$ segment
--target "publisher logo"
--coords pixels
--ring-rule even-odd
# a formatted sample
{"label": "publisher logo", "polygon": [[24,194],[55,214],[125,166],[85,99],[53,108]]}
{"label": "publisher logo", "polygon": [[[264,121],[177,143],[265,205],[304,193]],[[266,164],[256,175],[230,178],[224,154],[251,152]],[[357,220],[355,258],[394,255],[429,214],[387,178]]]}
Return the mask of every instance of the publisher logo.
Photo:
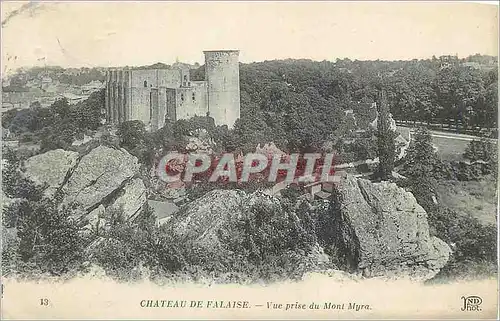
{"label": "publisher logo", "polygon": [[482,300],[479,296],[462,296],[461,298],[463,301],[463,305],[461,309],[463,311],[481,311],[480,304],[481,306]]}

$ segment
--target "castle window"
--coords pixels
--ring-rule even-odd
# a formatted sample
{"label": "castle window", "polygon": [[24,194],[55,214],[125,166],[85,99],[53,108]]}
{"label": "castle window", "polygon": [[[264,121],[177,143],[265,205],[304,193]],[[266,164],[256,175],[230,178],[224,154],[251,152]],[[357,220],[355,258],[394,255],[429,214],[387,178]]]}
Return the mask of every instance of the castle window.
{"label": "castle window", "polygon": [[194,92],[192,94],[192,100],[195,101],[196,100],[196,96]]}
{"label": "castle window", "polygon": [[147,87],[148,85],[146,79],[144,82],[144,87]]}
{"label": "castle window", "polygon": [[187,75],[184,75],[183,77],[184,81],[187,81]]}
{"label": "castle window", "polygon": [[184,101],[184,95],[185,94],[181,93],[181,101]]}

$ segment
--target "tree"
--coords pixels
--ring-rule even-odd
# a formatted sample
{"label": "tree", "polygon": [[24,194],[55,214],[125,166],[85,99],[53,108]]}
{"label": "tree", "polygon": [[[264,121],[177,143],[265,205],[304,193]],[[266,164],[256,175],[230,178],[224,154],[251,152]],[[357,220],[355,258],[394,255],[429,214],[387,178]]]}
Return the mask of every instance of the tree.
{"label": "tree", "polygon": [[441,162],[436,153],[432,141],[432,137],[429,130],[424,127],[419,127],[413,135],[411,143],[405,156],[402,173],[406,176],[410,178],[434,177],[438,174],[436,169]]}
{"label": "tree", "polygon": [[55,101],[50,107],[50,111],[60,119],[62,119],[67,118],[70,114],[71,111],[69,103],[67,99],[66,98],[62,98]]}
{"label": "tree", "polygon": [[52,126],[43,128],[41,136],[41,144],[40,149],[42,153],[47,151],[61,148],[66,150],[70,147],[73,142],[75,137],[78,133],[78,129],[74,123],[73,123],[69,117],[65,119],[61,120],[57,123],[57,126]]}
{"label": "tree", "polygon": [[23,176],[20,171],[20,166],[21,160],[15,152],[8,148],[3,149],[3,158],[6,163],[2,168],[2,190],[5,195],[11,198],[23,198],[33,200],[39,200],[42,196],[42,187],[33,185],[35,184],[29,179]]}
{"label": "tree", "polygon": [[101,109],[104,108],[105,93],[104,90],[100,90],[100,91],[92,93],[88,99],[72,107],[71,116],[76,126],[82,129],[89,129],[94,130],[98,128],[101,124]]}
{"label": "tree", "polygon": [[477,111],[477,119],[476,124],[481,127],[492,128],[497,128],[498,103],[498,81],[495,81],[486,88],[483,107]]}
{"label": "tree", "polygon": [[379,163],[377,175],[381,180],[386,180],[392,177],[392,172],[394,167],[395,155],[395,134],[391,128],[391,122],[388,103],[387,102],[386,94],[384,90],[382,90],[379,95],[379,99],[377,105],[378,109],[377,128],[377,139]]}
{"label": "tree", "polygon": [[118,129],[116,134],[120,139],[120,146],[130,151],[137,147],[139,147],[144,144],[146,135],[146,131],[145,126],[143,122],[139,120],[130,120],[132,121],[127,121],[119,124]]}
{"label": "tree", "polygon": [[17,115],[18,111],[17,109],[10,109],[3,113],[2,114],[2,127],[5,128],[9,128],[11,123]]}
{"label": "tree", "polygon": [[76,220],[72,215],[73,211],[68,207],[60,207],[57,198],[44,198],[38,200],[28,199],[22,199],[11,204],[6,211],[6,216],[10,218],[8,222],[10,227],[16,228],[19,239],[19,256],[24,263],[35,267],[43,272],[47,272],[59,275],[70,270],[72,265],[82,261],[86,240],[79,232],[79,228]]}
{"label": "tree", "polygon": [[36,121],[36,114],[33,110],[29,109],[22,109],[17,112],[10,122],[9,130],[15,134],[19,134],[33,129],[34,124]]}
{"label": "tree", "polygon": [[463,155],[467,159],[471,161],[477,161],[479,160],[490,163],[496,163],[496,149],[494,144],[490,140],[486,138],[480,139],[475,139],[469,142]]}
{"label": "tree", "polygon": [[461,121],[464,126],[476,125],[472,121],[478,118],[474,116],[481,110],[481,102],[484,98],[485,90],[483,80],[479,71],[471,68],[463,67],[458,65],[441,69],[434,80],[433,85],[436,95],[437,102],[442,108],[442,114],[437,116],[444,120],[454,119],[455,123]]}

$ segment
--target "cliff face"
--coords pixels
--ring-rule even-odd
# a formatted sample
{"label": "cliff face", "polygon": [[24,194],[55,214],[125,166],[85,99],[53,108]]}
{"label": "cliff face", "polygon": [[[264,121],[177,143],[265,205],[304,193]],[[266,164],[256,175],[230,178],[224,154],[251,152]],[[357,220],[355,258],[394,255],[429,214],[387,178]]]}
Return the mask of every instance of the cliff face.
{"label": "cliff face", "polygon": [[440,239],[429,236],[429,227],[425,210],[417,203],[413,195],[391,182],[372,183],[368,180],[356,179],[351,176],[346,176],[337,184],[333,199],[333,205],[336,217],[336,234],[337,245],[343,254],[345,261],[350,269],[361,271],[368,277],[384,276],[389,277],[407,277],[411,279],[422,280],[429,279],[436,275],[447,262],[451,251],[448,245]]}
{"label": "cliff face", "polygon": [[140,166],[136,157],[121,149],[115,149],[103,146],[98,146],[82,157],[75,152],[60,150],[55,150],[29,158],[25,163],[26,170],[25,175],[37,184],[47,184],[46,195],[53,196],[57,192],[61,192],[63,204],[75,204],[80,208],[79,212],[86,216],[98,209],[101,213],[103,208],[123,211],[126,218],[131,219],[138,213],[146,201],[146,189],[141,179],[137,178]]}

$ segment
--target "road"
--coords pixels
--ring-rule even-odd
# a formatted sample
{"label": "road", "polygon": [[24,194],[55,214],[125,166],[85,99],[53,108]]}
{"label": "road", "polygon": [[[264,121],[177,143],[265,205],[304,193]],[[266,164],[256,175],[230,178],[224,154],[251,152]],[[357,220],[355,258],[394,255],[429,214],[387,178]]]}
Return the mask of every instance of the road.
{"label": "road", "polygon": [[[436,146],[438,155],[444,160],[452,161],[456,161],[463,160],[463,154],[469,142],[475,139],[479,139],[479,137],[474,136],[470,135],[447,132],[432,130],[430,132],[433,140],[433,144]],[[411,133],[414,133],[415,129],[401,126],[403,128],[409,129]],[[498,139],[488,139],[492,142],[496,143]]]}
{"label": "road", "polygon": [[[479,139],[479,137],[471,135],[442,131],[430,130],[432,138],[433,137],[438,137],[443,138],[460,140],[469,141],[476,139]],[[415,128],[408,127],[402,126],[397,126],[399,127],[409,129],[411,133],[415,133]],[[493,142],[495,142],[499,139],[492,138],[488,139]]]}

